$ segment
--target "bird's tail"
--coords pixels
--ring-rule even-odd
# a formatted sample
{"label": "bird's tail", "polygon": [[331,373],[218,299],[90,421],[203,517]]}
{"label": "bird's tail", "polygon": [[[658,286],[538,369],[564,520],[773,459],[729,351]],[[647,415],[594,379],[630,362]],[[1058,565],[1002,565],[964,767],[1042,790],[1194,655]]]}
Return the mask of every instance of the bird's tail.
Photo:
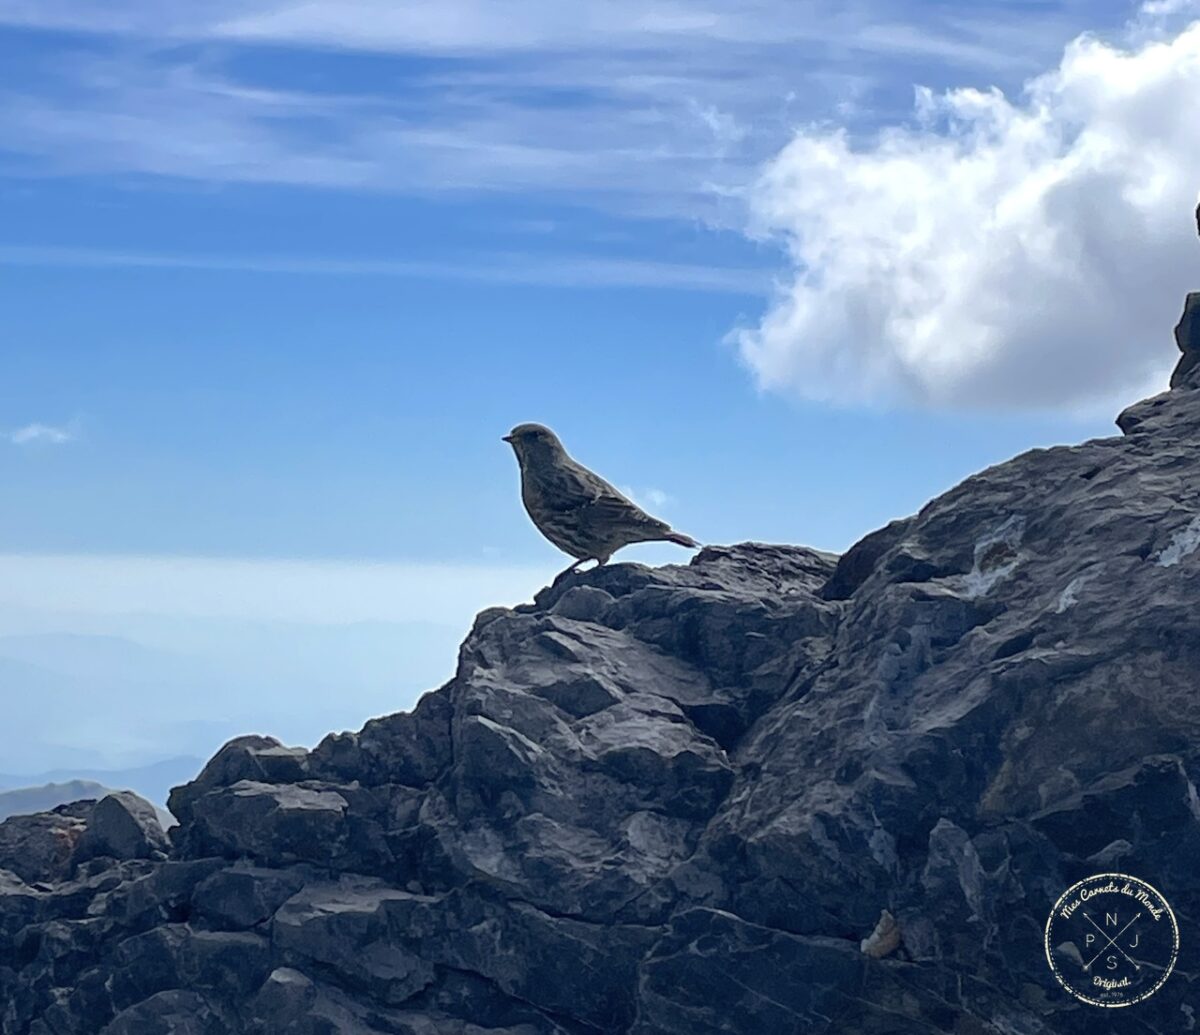
{"label": "bird's tail", "polygon": [[665,540],[689,548],[699,548],[701,545],[697,540],[685,534],[673,530],[669,530],[661,536]]}

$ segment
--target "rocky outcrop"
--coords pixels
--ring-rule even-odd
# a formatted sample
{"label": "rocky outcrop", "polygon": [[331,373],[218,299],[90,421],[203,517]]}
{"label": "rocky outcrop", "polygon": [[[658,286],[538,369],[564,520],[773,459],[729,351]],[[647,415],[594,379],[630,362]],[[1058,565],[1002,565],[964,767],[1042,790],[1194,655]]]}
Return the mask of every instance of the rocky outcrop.
{"label": "rocky outcrop", "polygon": [[455,678],[413,708],[299,751],[262,736],[235,739],[170,800],[179,822],[168,847],[146,811],[118,798],[0,824],[0,1030],[4,1035],[94,1033],[360,1033],[537,1035],[763,1033],[1146,1033],[1190,1030],[1195,956],[1186,947],[1174,978],[1134,1010],[1089,1010],[1061,991],[1045,963],[1041,934],[1052,903],[1073,880],[1118,865],[1165,892],[1187,937],[1200,913],[1200,813],[1195,786],[1200,767],[1200,391],[1184,383],[1121,414],[1124,436],[1029,453],[983,472],[837,558],[802,548],[756,545],[705,549],[685,568],[618,564],[562,577],[527,606],[483,612],[462,647]]}
{"label": "rocky outcrop", "polygon": [[77,847],[87,828],[86,819],[95,803],[85,800],[58,806],[49,812],[12,817],[0,824],[0,870],[7,870],[26,881],[34,883],[61,880],[72,872]]}
{"label": "rocky outcrop", "polygon": [[62,805],[48,812],[11,817],[0,823],[0,870],[7,870],[32,884],[65,880],[82,864],[91,860],[165,859],[170,846],[153,805],[131,792],[111,792],[98,801],[82,800]]}
{"label": "rocky outcrop", "polygon": [[169,845],[158,819],[157,812],[151,804],[132,792],[120,791],[111,793],[98,801],[87,816],[86,830],[75,853],[76,860],[81,861],[99,856],[120,859],[162,858]]}
{"label": "rocky outcrop", "polygon": [[1175,340],[1182,354],[1170,380],[1170,387],[1175,388],[1200,388],[1200,292],[1189,294],[1186,299],[1184,312],[1175,330]]}

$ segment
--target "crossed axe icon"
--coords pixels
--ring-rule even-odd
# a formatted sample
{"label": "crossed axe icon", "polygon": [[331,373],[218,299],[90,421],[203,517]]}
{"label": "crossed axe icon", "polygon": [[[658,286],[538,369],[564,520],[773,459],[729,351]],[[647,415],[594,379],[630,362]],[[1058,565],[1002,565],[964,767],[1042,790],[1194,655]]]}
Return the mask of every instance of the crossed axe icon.
{"label": "crossed axe icon", "polygon": [[1135,969],[1140,971],[1140,965],[1127,954],[1120,946],[1116,944],[1116,940],[1140,918],[1141,912],[1137,913],[1116,935],[1110,937],[1104,931],[1085,911],[1083,915],[1101,935],[1106,939],[1106,943],[1094,957],[1083,966],[1084,971],[1088,972],[1097,959],[1111,946],[1115,947]]}

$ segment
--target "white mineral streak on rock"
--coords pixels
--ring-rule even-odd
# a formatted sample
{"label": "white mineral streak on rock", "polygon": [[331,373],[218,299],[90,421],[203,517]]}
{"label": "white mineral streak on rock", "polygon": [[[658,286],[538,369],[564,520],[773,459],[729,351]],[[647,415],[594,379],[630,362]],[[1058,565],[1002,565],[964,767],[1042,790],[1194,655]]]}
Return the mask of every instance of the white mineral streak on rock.
{"label": "white mineral streak on rock", "polygon": [[1200,515],[1198,515],[1182,530],[1173,537],[1171,543],[1161,551],[1157,559],[1157,564],[1162,567],[1172,567],[1200,548]]}
{"label": "white mineral streak on rock", "polygon": [[863,954],[873,958],[878,959],[888,956],[899,947],[901,939],[900,928],[892,914],[887,910],[883,910],[875,929],[869,937],[861,941],[860,948]]}
{"label": "white mineral streak on rock", "polygon": [[972,570],[963,579],[964,590],[970,600],[986,595],[995,585],[1014,571],[1020,561],[1017,552],[1025,532],[1026,518],[1020,514],[1011,516],[993,532],[977,541],[974,551],[974,564]]}
{"label": "white mineral streak on rock", "polygon": [[1079,593],[1086,584],[1091,581],[1094,576],[1077,576],[1068,584],[1059,596],[1055,613],[1062,614],[1077,603]]}

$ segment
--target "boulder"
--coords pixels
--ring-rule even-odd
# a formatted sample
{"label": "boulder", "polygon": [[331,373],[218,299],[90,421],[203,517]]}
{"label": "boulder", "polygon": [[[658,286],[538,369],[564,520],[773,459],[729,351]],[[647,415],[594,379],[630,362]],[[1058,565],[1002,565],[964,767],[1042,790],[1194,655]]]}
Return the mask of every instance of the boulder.
{"label": "boulder", "polygon": [[168,808],[182,824],[191,820],[191,809],[197,799],[210,791],[229,786],[242,780],[263,783],[290,783],[304,779],[307,774],[308,755],[303,749],[288,748],[274,738],[253,735],[236,738],[224,745],[194,780],[187,784],[172,789],[168,799]]}
{"label": "boulder", "polygon": [[94,805],[87,819],[87,829],[78,846],[77,859],[82,860],[98,856],[107,856],[117,859],[141,859],[164,855],[170,844],[161,827],[156,810],[149,802],[129,790],[108,794]]}
{"label": "boulder", "polygon": [[304,886],[306,875],[295,869],[274,869],[245,864],[238,864],[217,870],[193,887],[190,900],[192,915],[213,928],[229,930],[250,930],[268,922],[282,905]]}
{"label": "boulder", "polygon": [[347,835],[347,800],[333,788],[290,784],[271,784],[241,780],[229,786],[218,788],[193,801],[189,808],[193,820],[186,829],[192,854],[243,857],[279,865],[305,861],[326,863],[342,851]]}
{"label": "boulder", "polygon": [[7,870],[30,883],[61,881],[72,873],[76,850],[85,833],[94,802],[82,801],[59,806],[49,812],[11,817],[0,823],[0,870]]}

